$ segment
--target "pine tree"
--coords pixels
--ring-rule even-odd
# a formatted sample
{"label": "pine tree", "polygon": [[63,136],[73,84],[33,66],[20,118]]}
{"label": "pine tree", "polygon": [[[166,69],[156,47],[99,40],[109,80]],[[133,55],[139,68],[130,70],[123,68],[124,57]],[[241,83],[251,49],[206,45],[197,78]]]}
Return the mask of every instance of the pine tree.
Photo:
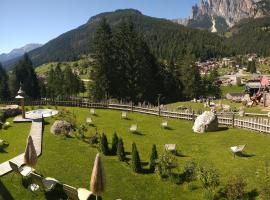
{"label": "pine tree", "polygon": [[56,95],[56,91],[54,85],[55,77],[54,73],[54,69],[52,68],[51,68],[48,75],[47,82],[47,93],[48,97],[52,98],[50,99],[55,99]]}
{"label": "pine tree", "polygon": [[60,63],[58,63],[54,71],[54,77],[53,86],[55,93],[55,97],[59,99],[63,98],[63,83],[64,85],[63,78],[63,73],[60,66]]}
{"label": "pine tree", "polygon": [[142,101],[155,102],[157,97],[158,91],[158,77],[159,67],[155,58],[150,51],[147,45],[142,38],[137,32],[133,23],[129,20],[128,22],[124,21],[118,26],[116,31],[115,31],[113,39],[115,59],[115,64],[117,67],[115,71],[116,79],[112,79],[111,84],[112,82],[115,88],[113,92],[115,98],[136,102]]}
{"label": "pine tree", "polygon": [[113,51],[114,51],[112,43],[112,34],[111,29],[109,25],[106,20],[106,19],[103,18],[100,23],[97,31],[95,37],[95,52],[94,54],[95,62],[93,66],[93,70],[92,70],[90,75],[92,80],[93,80],[93,84],[91,86],[91,92],[93,96],[94,100],[101,101],[99,100],[104,100],[106,97],[111,96],[110,93],[110,87],[112,87],[111,83],[110,82],[110,76],[114,74],[114,66]]}
{"label": "pine tree", "polygon": [[117,135],[116,132],[115,132],[112,139],[112,144],[111,153],[112,155],[116,155],[117,154],[117,150],[118,140],[119,140]]}
{"label": "pine tree", "polygon": [[20,86],[20,84],[22,84],[22,88],[27,96],[35,99],[40,97],[40,91],[39,82],[36,74],[34,70],[32,62],[27,54],[25,54],[18,64],[15,67],[12,72],[11,77],[11,84],[10,84],[12,92],[12,95],[16,95],[17,92]]}
{"label": "pine tree", "polygon": [[5,70],[2,66],[0,62],[0,99],[8,99],[10,97],[10,93],[8,85],[8,76]]}
{"label": "pine tree", "polygon": [[109,151],[108,142],[106,135],[103,133],[101,137],[100,146],[100,151],[105,155],[109,155]]}
{"label": "pine tree", "polygon": [[125,161],[126,157],[125,158],[125,153],[123,141],[121,138],[119,138],[118,143],[117,150],[117,154],[120,161]]}
{"label": "pine tree", "polygon": [[179,70],[181,70],[181,73],[180,80],[184,86],[184,91],[183,89],[184,96],[188,99],[197,98],[202,94],[201,79],[200,73],[198,67],[195,65],[194,60],[194,56],[190,55],[186,55],[186,56],[182,58],[179,62]]}
{"label": "pine tree", "polygon": [[155,168],[158,157],[157,148],[156,150],[156,145],[153,145],[152,148],[152,150],[150,158],[150,171],[153,172],[155,171]]}
{"label": "pine tree", "polygon": [[137,173],[141,172],[141,163],[139,154],[135,143],[133,143],[132,146],[132,167],[133,171]]}

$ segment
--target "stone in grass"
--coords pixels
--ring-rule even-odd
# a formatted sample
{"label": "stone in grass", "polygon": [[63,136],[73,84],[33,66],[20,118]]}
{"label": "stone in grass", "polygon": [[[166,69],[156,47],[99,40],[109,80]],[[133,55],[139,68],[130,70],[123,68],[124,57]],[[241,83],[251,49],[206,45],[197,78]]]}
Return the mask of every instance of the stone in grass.
{"label": "stone in grass", "polygon": [[218,131],[218,120],[217,115],[213,112],[209,111],[205,111],[204,113],[198,116],[194,123],[193,127],[193,131],[197,133],[202,133],[209,132]]}
{"label": "stone in grass", "polygon": [[60,134],[67,136],[71,134],[72,130],[72,124],[66,121],[60,120],[56,120],[58,121],[55,121],[50,130],[52,134],[57,135],[62,135]]}

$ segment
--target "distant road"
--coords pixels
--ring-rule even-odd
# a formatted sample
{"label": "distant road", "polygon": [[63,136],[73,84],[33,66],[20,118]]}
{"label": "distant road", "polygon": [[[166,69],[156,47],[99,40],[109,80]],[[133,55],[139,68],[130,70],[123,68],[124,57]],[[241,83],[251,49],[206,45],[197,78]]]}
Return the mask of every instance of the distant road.
{"label": "distant road", "polygon": [[238,74],[230,75],[225,75],[220,77],[223,78],[232,78],[237,76],[238,77],[253,76],[254,78],[257,77],[262,76],[266,76],[270,77],[270,75],[268,74],[244,74],[236,73]]}
{"label": "distant road", "polygon": [[92,80],[90,79],[80,79],[84,82],[92,82]]}

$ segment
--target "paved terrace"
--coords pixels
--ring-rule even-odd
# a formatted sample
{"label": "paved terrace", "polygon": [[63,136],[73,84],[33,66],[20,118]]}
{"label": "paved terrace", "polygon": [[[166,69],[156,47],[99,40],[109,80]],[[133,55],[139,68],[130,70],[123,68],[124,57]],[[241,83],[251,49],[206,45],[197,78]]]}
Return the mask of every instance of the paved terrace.
{"label": "paved terrace", "polygon": [[[42,152],[42,141],[43,123],[43,119],[41,115],[39,115],[34,118],[30,119],[26,117],[26,119],[23,119],[21,116],[15,117],[13,121],[17,123],[20,122],[32,122],[32,123],[29,135],[31,135],[33,140],[34,145],[38,156],[40,156]],[[24,153],[21,154],[1,164],[0,165],[0,177],[8,173],[12,170],[9,165],[9,161],[13,162],[19,166],[22,166],[20,165],[24,164]]]}

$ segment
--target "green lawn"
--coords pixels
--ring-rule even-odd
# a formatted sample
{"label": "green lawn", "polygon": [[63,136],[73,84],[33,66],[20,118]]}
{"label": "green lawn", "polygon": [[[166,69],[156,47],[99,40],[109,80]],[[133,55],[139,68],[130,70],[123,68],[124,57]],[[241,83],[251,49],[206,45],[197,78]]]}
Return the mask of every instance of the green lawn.
{"label": "green lawn", "polygon": [[245,89],[244,90],[244,86],[230,86],[232,87],[227,86],[223,86],[221,87],[222,95],[222,96],[226,96],[227,93],[243,93]]}
{"label": "green lawn", "polygon": [[[219,189],[225,184],[229,176],[236,175],[240,175],[246,180],[247,184],[246,193],[255,189],[259,190],[263,170],[266,162],[270,163],[270,148],[269,150],[270,138],[268,135],[264,135],[253,132],[237,129],[222,130],[214,133],[200,134],[196,134],[192,132],[192,122],[186,121],[168,119],[170,130],[164,130],[160,128],[160,123],[162,119],[157,117],[133,113],[129,113],[130,120],[121,120],[119,111],[97,110],[97,116],[92,117],[99,132],[104,132],[108,137],[109,142],[111,142],[112,134],[116,131],[118,135],[123,138],[126,151],[130,153],[132,143],[136,142],[141,158],[142,162],[148,162],[150,155],[152,145],[156,143],[159,153],[162,153],[164,144],[175,143],[183,156],[177,158],[179,165],[179,169],[175,171],[182,174],[183,166],[187,160],[194,159],[203,165],[207,163],[211,163],[218,169],[221,176],[221,185]],[[133,173],[131,168],[128,164],[120,162],[115,156],[103,156],[103,160],[107,179],[107,188],[104,194],[104,199],[113,200],[119,198],[126,200],[162,200],[166,199],[175,200],[195,200],[202,199],[203,190],[200,182],[193,182],[198,188],[192,191],[187,188],[187,183],[177,185],[169,181],[164,182],[155,174],[137,174]],[[97,152],[96,148],[91,147],[87,144],[75,138],[65,138],[52,135],[49,131],[54,119],[46,119],[43,140],[43,153],[38,162],[37,171],[41,172],[46,176],[53,177],[65,183],[78,187],[89,187],[89,180],[94,159]],[[17,176],[11,181],[12,174],[0,178],[0,195],[5,189],[5,193],[9,192],[15,200],[44,199],[44,196],[40,193],[34,195],[22,187]],[[0,136],[10,134],[10,137],[5,137],[9,142],[15,146],[20,146],[19,152],[24,149],[27,130],[31,126],[28,124],[16,124],[6,132],[0,129]],[[246,153],[248,157],[233,157],[229,150],[230,145],[247,144]],[[89,109],[74,108],[70,108],[77,116],[78,123],[84,123],[86,117],[89,116]],[[128,126],[132,124],[137,124],[141,135],[137,135],[128,133]],[[7,148],[8,154],[0,153],[0,159],[1,161],[10,156],[11,151]],[[92,135],[95,131],[95,127],[89,127],[87,134]],[[144,168],[148,168],[147,164]]]}
{"label": "green lawn", "polygon": [[9,146],[4,150],[8,152],[6,153],[0,153],[0,163],[1,163],[18,155],[19,154],[24,152],[25,148],[24,144],[26,143],[27,137],[28,136],[31,124],[29,123],[24,123],[14,124],[12,121],[12,119],[7,120],[11,123],[11,127],[9,129],[5,130],[0,130],[0,139],[4,140],[9,142]]}

